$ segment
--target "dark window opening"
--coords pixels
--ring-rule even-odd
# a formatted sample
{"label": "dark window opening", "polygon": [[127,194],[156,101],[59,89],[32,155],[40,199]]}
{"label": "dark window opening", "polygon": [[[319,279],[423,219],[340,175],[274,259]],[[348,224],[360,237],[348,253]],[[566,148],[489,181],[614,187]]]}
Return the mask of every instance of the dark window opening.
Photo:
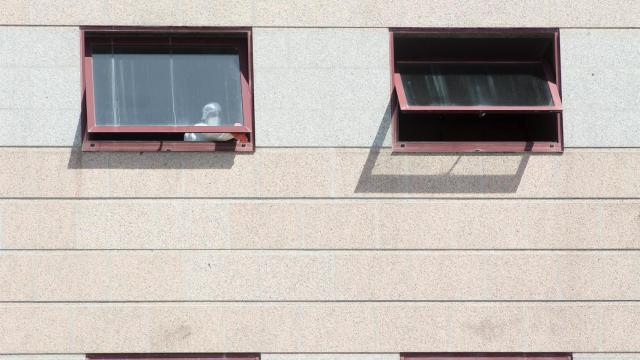
{"label": "dark window opening", "polygon": [[557,30],[462,30],[430,31],[400,30],[392,31],[393,73],[394,94],[398,97],[392,123],[394,128],[393,151],[427,152],[432,151],[536,151],[555,152],[562,151],[562,105],[560,100],[558,38]]}
{"label": "dark window opening", "polygon": [[536,141],[551,142],[557,142],[557,124],[555,115],[551,114],[439,114],[401,114],[398,131],[398,137],[400,142],[444,142],[448,141],[465,142],[507,142],[511,141],[526,142]]}

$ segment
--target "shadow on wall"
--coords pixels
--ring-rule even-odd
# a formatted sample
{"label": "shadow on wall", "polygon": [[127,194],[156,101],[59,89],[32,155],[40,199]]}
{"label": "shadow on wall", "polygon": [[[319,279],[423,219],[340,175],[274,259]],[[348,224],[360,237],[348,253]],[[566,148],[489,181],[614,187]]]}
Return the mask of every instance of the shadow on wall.
{"label": "shadow on wall", "polygon": [[362,170],[355,191],[357,193],[421,193],[448,194],[461,193],[468,194],[472,193],[483,194],[506,193],[513,193],[517,191],[531,154],[491,154],[487,153],[451,154],[434,154],[406,153],[392,154],[388,151],[380,150],[385,138],[389,132],[391,120],[391,102],[384,116]]}
{"label": "shadow on wall", "polygon": [[[245,156],[250,154],[240,154],[233,152],[82,152],[81,148],[84,119],[84,110],[79,119],[74,144],[68,163],[68,169],[231,169],[234,164],[235,156]],[[85,108],[83,99],[83,109]]]}
{"label": "shadow on wall", "polygon": [[235,156],[251,156],[247,154],[238,154],[231,152],[210,152],[206,153],[192,152],[89,152],[82,152],[80,147],[74,147],[71,153],[68,163],[68,169],[229,169],[233,168]]}

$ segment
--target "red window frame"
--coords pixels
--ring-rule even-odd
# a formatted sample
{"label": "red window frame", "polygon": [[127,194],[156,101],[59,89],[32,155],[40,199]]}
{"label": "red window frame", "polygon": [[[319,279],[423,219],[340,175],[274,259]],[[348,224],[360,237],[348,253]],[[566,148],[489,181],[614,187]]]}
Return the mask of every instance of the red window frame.
{"label": "red window frame", "polygon": [[260,354],[218,354],[196,353],[188,353],[182,354],[178,353],[162,354],[142,354],[139,353],[135,354],[86,354],[86,360],[164,360],[168,359],[175,360],[260,360]]}
{"label": "red window frame", "polygon": [[[392,152],[563,152],[562,116],[562,105],[560,87],[559,45],[559,34],[558,29],[390,29],[390,49],[391,83],[392,97]],[[542,63],[544,73],[553,101],[553,105],[545,106],[426,106],[410,105],[407,100],[400,74],[396,64],[417,63],[423,64],[430,63],[485,63],[490,64],[503,63],[507,64]],[[556,114],[556,119],[558,140],[553,142],[543,141],[477,141],[472,142],[462,141],[443,141],[403,142],[398,139],[399,111],[410,113],[525,113],[547,112]],[[416,34],[418,33],[505,33],[526,35],[531,34],[548,34],[553,37],[553,64],[546,64],[539,61],[462,60],[395,61],[394,36],[398,34]]]}
{"label": "red window frame", "polygon": [[[253,116],[251,30],[247,28],[234,29],[204,28],[174,28],[84,27],[81,29],[82,61],[82,91],[84,98],[84,119],[82,151],[212,151],[221,150],[254,151]],[[174,45],[183,48],[223,47],[237,49],[239,54],[243,121],[242,126],[143,126],[125,125],[111,126],[97,125],[95,113],[95,100],[93,90],[93,62],[91,45],[129,45],[141,48],[149,46],[171,49]],[[237,141],[233,143],[144,140],[92,140],[89,134],[130,133],[152,134],[156,133],[231,133]],[[216,34],[220,37],[210,38],[201,35]],[[178,34],[184,35],[179,37],[174,36]]]}
{"label": "red window frame", "polygon": [[572,355],[567,353],[404,353],[400,355],[400,360],[572,360]]}

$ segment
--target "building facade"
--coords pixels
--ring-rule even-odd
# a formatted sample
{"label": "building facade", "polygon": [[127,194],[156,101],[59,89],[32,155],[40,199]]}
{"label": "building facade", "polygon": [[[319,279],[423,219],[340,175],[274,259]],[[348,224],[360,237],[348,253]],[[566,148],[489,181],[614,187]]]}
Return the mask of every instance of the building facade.
{"label": "building facade", "polygon": [[[267,360],[394,360],[419,353],[443,356],[568,356],[583,360],[640,360],[640,290],[640,1],[628,0],[484,0],[386,0],[190,0],[186,1],[64,0],[1,0],[0,32],[0,360],[81,360],[88,354],[175,354],[252,354]],[[550,80],[559,88],[563,107],[555,152],[517,151],[404,152],[396,148],[397,87],[394,83],[394,32],[428,32],[434,30],[467,33],[549,32],[558,39],[557,68]],[[85,59],[88,32],[107,33],[121,29],[134,33],[156,29],[159,33],[244,31],[246,36],[251,111],[248,150],[169,151],[176,149],[91,149],[87,118]]]}

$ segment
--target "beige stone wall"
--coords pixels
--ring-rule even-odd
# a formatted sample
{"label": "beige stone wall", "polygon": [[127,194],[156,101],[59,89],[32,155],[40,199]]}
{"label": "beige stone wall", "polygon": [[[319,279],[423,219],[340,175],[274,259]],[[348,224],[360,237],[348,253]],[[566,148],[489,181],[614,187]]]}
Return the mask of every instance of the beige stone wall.
{"label": "beige stone wall", "polygon": [[51,249],[56,250],[132,249],[286,250],[291,249],[305,250],[324,249],[334,250],[411,249],[515,250],[634,249],[639,247],[640,200],[558,199],[387,199],[184,199],[13,199],[0,201],[0,223],[4,227],[0,235],[0,245],[7,250]]}
{"label": "beige stone wall", "polygon": [[442,199],[450,198],[569,199],[636,199],[640,189],[640,149],[569,149],[560,155],[530,154],[430,154],[393,155],[389,149],[311,148],[262,148],[253,154],[213,153],[83,153],[75,148],[2,147],[0,151],[0,163],[4,175],[0,180],[0,196],[7,198],[137,198],[170,199],[174,198],[251,199],[332,199],[341,200],[355,198]]}
{"label": "beige stone wall", "polygon": [[257,302],[253,303],[227,302],[171,303],[158,302],[154,303],[103,303],[5,304],[0,309],[3,351],[13,353],[28,348],[37,353],[47,353],[54,350],[67,353],[92,352],[270,352],[296,353],[301,351],[330,353],[352,352],[356,349],[366,349],[370,352],[401,352],[406,349],[442,352],[518,352],[525,348],[529,352],[621,352],[640,341],[637,319],[640,309],[635,303],[605,302],[565,303],[513,302],[407,302],[385,303],[378,302],[354,303]]}
{"label": "beige stone wall", "polygon": [[633,0],[471,0],[460,3],[447,0],[365,0],[197,0],[179,1],[167,0],[156,0],[152,2],[132,0],[61,0],[53,2],[45,0],[2,0],[6,10],[0,18],[1,24],[38,25],[156,25],[187,26],[256,26],[279,27],[297,26],[310,27],[583,27],[639,27],[640,4]]}
{"label": "beige stone wall", "polygon": [[[396,360],[399,352],[575,352],[578,360],[633,360],[640,349],[640,100],[637,89],[640,82],[640,2],[623,0],[449,1],[336,1],[196,0],[186,1],[62,0],[0,0],[0,295],[0,360],[76,360],[91,352],[262,352],[265,360]],[[208,153],[81,153],[77,147],[80,115],[79,25],[254,26],[256,152],[252,154]],[[560,27],[566,150],[563,154],[392,155],[389,149],[389,69],[388,26],[427,27]]]}
{"label": "beige stone wall", "polygon": [[300,301],[304,302],[361,301],[476,301],[480,302],[521,301],[632,301],[640,297],[640,283],[636,281],[640,266],[635,254],[625,251],[524,251],[452,250],[440,251],[418,250],[374,251],[305,250],[267,251],[191,250],[167,250],[103,251],[51,251],[45,256],[39,251],[11,252],[0,257],[0,283],[5,284],[0,301],[123,302],[135,301],[156,302],[230,301],[239,302]]}
{"label": "beige stone wall", "polygon": [[214,154],[82,154],[70,148],[0,148],[2,166],[0,212],[0,303],[0,349],[5,353],[162,352],[374,352],[435,351],[619,352],[632,351],[640,344],[638,297],[640,222],[638,151],[634,149],[569,149],[562,155],[431,155],[393,156],[386,150],[348,149],[267,148],[250,155]]}

